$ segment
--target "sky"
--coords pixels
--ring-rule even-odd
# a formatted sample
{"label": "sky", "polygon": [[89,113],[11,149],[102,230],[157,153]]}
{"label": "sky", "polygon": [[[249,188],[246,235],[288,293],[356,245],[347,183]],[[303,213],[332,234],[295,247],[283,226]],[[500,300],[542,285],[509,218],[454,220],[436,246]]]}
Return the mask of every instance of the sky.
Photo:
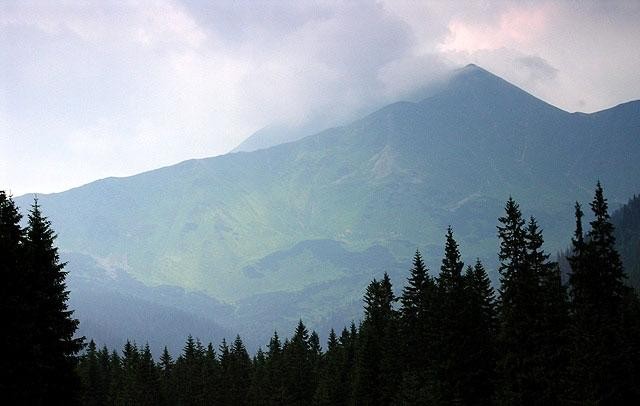
{"label": "sky", "polygon": [[227,153],[252,133],[268,125],[302,126],[313,121],[318,128],[339,125],[391,102],[414,99],[428,85],[458,67],[474,62],[544,100],[567,111],[592,112],[640,98],[640,1],[483,1],[471,2],[382,0],[378,1],[255,1],[251,0],[55,1],[4,0],[0,4],[0,188],[19,195],[29,192],[49,193],[66,190],[108,176],[126,176],[187,160]]}

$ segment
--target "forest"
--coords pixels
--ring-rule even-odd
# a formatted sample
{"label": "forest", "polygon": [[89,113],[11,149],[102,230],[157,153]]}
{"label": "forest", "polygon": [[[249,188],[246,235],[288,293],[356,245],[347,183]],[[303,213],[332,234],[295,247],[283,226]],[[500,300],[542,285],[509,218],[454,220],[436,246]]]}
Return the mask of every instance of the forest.
{"label": "forest", "polygon": [[7,333],[2,335],[2,390],[11,404],[166,405],[529,405],[615,405],[638,404],[640,395],[640,300],[629,284],[615,242],[614,229],[604,191],[598,182],[590,207],[591,219],[584,229],[584,209],[576,202],[574,235],[571,240],[568,277],[564,279],[558,264],[544,250],[543,230],[534,217],[525,217],[516,201],[509,197],[497,226],[500,284],[495,290],[481,261],[465,266],[452,229],[446,230],[444,256],[437,272],[427,266],[417,250],[403,288],[395,291],[389,276],[369,282],[363,300],[363,318],[338,332],[332,330],[326,344],[300,320],[290,337],[283,338],[276,331],[266,346],[250,356],[240,336],[214,345],[188,335],[181,355],[165,351],[156,359],[147,346],[129,342],[121,349],[98,348],[93,340],[73,337],[78,324],[66,303],[65,272],[55,245],[55,233],[36,200],[28,216],[26,229],[21,226],[21,217],[11,197],[0,191],[0,243],[3,314]]}

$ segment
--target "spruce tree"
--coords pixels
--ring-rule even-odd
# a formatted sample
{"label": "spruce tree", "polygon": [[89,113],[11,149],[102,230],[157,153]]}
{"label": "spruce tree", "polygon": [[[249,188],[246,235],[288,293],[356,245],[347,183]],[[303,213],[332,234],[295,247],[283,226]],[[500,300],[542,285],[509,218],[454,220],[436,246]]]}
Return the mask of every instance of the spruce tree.
{"label": "spruce tree", "polygon": [[30,304],[29,315],[33,325],[33,347],[38,364],[33,377],[37,387],[31,393],[37,393],[41,401],[70,403],[76,401],[79,388],[79,382],[75,372],[77,361],[77,354],[83,347],[84,338],[73,338],[79,322],[73,318],[73,311],[69,310],[67,304],[69,292],[66,290],[64,264],[60,262],[57,248],[54,244],[56,237],[49,220],[43,216],[36,199],[29,214],[26,233],[25,248],[27,272],[25,276],[30,280],[31,290],[25,299]]}
{"label": "spruce tree", "polygon": [[308,330],[300,319],[291,340],[283,351],[284,381],[284,391],[285,403],[293,405],[307,405],[311,403],[315,388],[313,377],[313,366],[311,360],[311,348],[309,340],[310,336]]}
{"label": "spruce tree", "polygon": [[78,368],[78,374],[81,380],[82,386],[81,397],[80,397],[82,405],[88,405],[95,406],[105,404],[107,394],[104,391],[104,378],[103,373],[107,371],[102,370],[99,360],[99,356],[95,342],[91,340],[88,345],[85,353],[80,358]]}
{"label": "spruce tree", "polygon": [[238,334],[231,348],[229,354],[230,360],[227,372],[229,374],[227,383],[230,385],[225,389],[230,393],[229,399],[231,405],[246,405],[248,402],[248,394],[250,385],[251,373],[251,361],[243,342]]}
{"label": "spruce tree", "polygon": [[339,343],[343,350],[343,353],[340,379],[341,383],[340,388],[340,393],[344,394],[342,397],[348,402],[352,403],[352,396],[354,392],[354,387],[359,339],[359,334],[355,322],[352,321],[348,330],[345,326],[340,336]]}
{"label": "spruce tree", "polygon": [[541,294],[539,276],[528,263],[527,245],[525,223],[517,203],[510,197],[505,206],[505,216],[499,218],[498,235],[500,239],[499,266],[501,281],[499,304],[500,326],[498,338],[498,346],[502,350],[498,362],[499,382],[498,391],[498,402],[504,404],[536,404],[536,399],[544,387],[543,367],[540,354],[539,326],[542,315]]}
{"label": "spruce tree", "polygon": [[175,390],[174,373],[174,361],[166,346],[165,346],[159,360],[160,382],[160,393],[161,403],[166,405],[175,404],[177,401]]}
{"label": "spruce tree", "polygon": [[400,401],[414,404],[427,402],[427,396],[426,389],[432,367],[433,357],[434,327],[434,309],[436,288],[435,283],[423,261],[420,253],[417,249],[413,259],[413,265],[400,299],[401,305],[400,313],[401,317],[401,339],[402,357],[405,363],[400,392]]}
{"label": "spruce tree", "polygon": [[117,402],[125,404],[134,404],[139,396],[138,367],[140,356],[136,343],[127,340],[123,348],[121,362],[122,367],[121,372],[121,381],[118,387]]}
{"label": "spruce tree", "polygon": [[638,401],[637,376],[638,367],[637,340],[627,329],[627,299],[633,295],[624,283],[626,276],[618,253],[615,247],[614,229],[609,217],[607,201],[604,197],[602,186],[598,181],[591,207],[595,219],[589,223],[591,227],[585,238],[582,237],[581,212],[578,206],[576,213],[576,231],[573,243],[574,252],[570,260],[572,271],[570,275],[572,323],[572,346],[570,371],[571,389],[571,399],[576,402],[586,404],[630,404]]}
{"label": "spruce tree", "polygon": [[364,297],[365,307],[365,315],[358,338],[358,348],[353,391],[353,397],[357,403],[377,405],[391,404],[396,395],[401,375],[401,371],[398,366],[399,355],[397,338],[398,326],[398,315],[393,306],[396,300],[389,277],[386,273],[381,281],[373,280],[368,286]]}
{"label": "spruce tree", "polygon": [[344,364],[344,350],[334,330],[335,329],[331,329],[328,339],[327,346],[327,351],[324,355],[321,369],[319,372],[319,382],[315,392],[313,404],[330,406],[335,405],[346,405],[348,401],[348,392],[344,390],[344,383],[342,379]]}
{"label": "spruce tree", "polygon": [[268,391],[267,382],[267,360],[265,355],[261,348],[258,348],[256,354],[253,358],[253,364],[250,387],[248,397],[248,404],[252,406],[265,406],[269,405],[269,399],[267,395]]}
{"label": "spruce tree", "polygon": [[562,283],[559,267],[557,263],[549,261],[549,255],[545,253],[542,247],[544,242],[542,231],[539,227],[535,218],[531,217],[526,230],[527,264],[530,270],[536,274],[540,288],[540,315],[538,319],[537,333],[539,342],[541,370],[541,390],[538,395],[538,402],[545,404],[559,404],[565,399],[566,384],[564,380],[568,361],[568,344],[567,340],[568,308],[566,290]]}
{"label": "spruce tree", "polygon": [[122,360],[116,350],[113,349],[109,357],[109,368],[110,382],[108,400],[108,404],[122,404],[121,391],[124,385],[124,377]]}
{"label": "spruce tree", "polygon": [[229,389],[232,384],[232,380],[233,362],[230,349],[224,337],[219,347],[219,354],[221,381],[221,386],[224,390],[221,397],[221,405],[233,405],[232,395]]}
{"label": "spruce tree", "polygon": [[436,326],[435,331],[433,380],[430,385],[432,396],[435,402],[448,404],[464,402],[463,392],[468,372],[465,367],[467,352],[466,344],[468,339],[467,322],[465,315],[468,304],[466,296],[464,280],[462,273],[463,265],[457,242],[455,241],[451,227],[449,227],[446,235],[445,252],[437,282]]}
{"label": "spruce tree", "polygon": [[465,315],[467,330],[467,342],[465,360],[466,379],[462,382],[463,390],[463,399],[465,404],[489,405],[493,403],[495,384],[496,350],[495,345],[495,337],[497,325],[497,318],[494,289],[483,265],[478,259],[473,267],[469,266],[464,274],[467,303]]}
{"label": "spruce tree", "polygon": [[0,387],[6,402],[16,404],[24,404],[33,403],[34,399],[32,391],[32,370],[36,369],[37,361],[33,348],[33,341],[32,334],[34,330],[27,306],[29,302],[25,299],[31,294],[32,287],[26,273],[24,258],[24,231],[20,225],[21,216],[11,196],[0,190],[0,273],[2,280],[0,287],[0,310],[5,332],[0,335],[0,346],[5,354],[0,359]]}
{"label": "spruce tree", "polygon": [[215,350],[212,343],[209,343],[205,351],[204,358],[203,378],[204,386],[204,401],[208,404],[218,404],[222,401],[221,392],[225,389],[220,386],[221,379],[220,372],[220,364]]}
{"label": "spruce tree", "polygon": [[183,351],[176,361],[174,369],[175,382],[178,395],[179,403],[188,404],[201,404],[204,400],[204,383],[202,378],[204,363],[204,350],[200,341],[189,335],[183,348]]}
{"label": "spruce tree", "polygon": [[282,345],[278,333],[274,331],[274,333],[267,347],[266,360],[266,373],[267,377],[266,390],[265,389],[268,405],[278,405],[283,403],[283,372]]}

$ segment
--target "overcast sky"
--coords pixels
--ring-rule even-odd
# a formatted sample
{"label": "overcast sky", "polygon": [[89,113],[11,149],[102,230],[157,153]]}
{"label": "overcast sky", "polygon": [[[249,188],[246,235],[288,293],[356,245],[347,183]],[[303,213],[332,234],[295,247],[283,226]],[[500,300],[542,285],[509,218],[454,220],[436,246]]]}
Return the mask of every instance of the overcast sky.
{"label": "overcast sky", "polygon": [[413,93],[452,68],[475,62],[542,99],[568,111],[595,111],[640,97],[640,1],[509,2],[389,1],[184,1],[2,1],[0,5],[0,188],[15,193],[61,191],[103,177],[129,175],[188,159],[224,154],[256,130],[270,124],[301,125],[313,120],[329,127],[390,102],[410,98]]}

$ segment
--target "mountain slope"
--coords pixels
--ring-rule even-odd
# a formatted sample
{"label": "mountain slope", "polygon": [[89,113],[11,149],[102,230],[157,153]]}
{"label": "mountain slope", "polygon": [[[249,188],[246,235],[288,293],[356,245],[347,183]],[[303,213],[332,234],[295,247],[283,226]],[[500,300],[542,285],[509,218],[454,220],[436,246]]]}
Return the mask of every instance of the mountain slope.
{"label": "mountain slope", "polygon": [[[262,150],[191,161],[127,178],[109,178],[59,194],[39,196],[59,235],[59,245],[66,250],[88,254],[108,264],[121,266],[143,282],[201,289],[220,299],[234,301],[257,294],[298,289],[304,286],[334,281],[347,275],[347,270],[324,271],[322,263],[299,262],[300,272],[274,272],[258,279],[245,271],[276,252],[286,250],[305,240],[338,240],[350,251],[363,251],[375,245],[384,248],[401,261],[411,256],[417,246],[428,252],[428,263],[437,266],[445,228],[451,223],[462,246],[463,254],[495,262],[495,222],[508,195],[522,202],[524,213],[538,216],[550,247],[563,247],[570,236],[572,201],[589,199],[596,179],[601,179],[611,202],[621,202],[640,187],[640,141],[640,102],[633,102],[594,114],[570,114],[549,105],[476,66],[461,69],[440,92],[418,103],[397,102],[349,125],[333,129],[286,144]],[[17,200],[24,207],[30,197]]]}
{"label": "mountain slope", "polygon": [[[231,306],[224,305],[205,295],[198,293],[188,292],[176,287],[163,286],[151,288],[130,277],[125,271],[118,269],[105,270],[89,257],[77,254],[64,254],[63,258],[67,264],[67,286],[70,291],[69,307],[74,310],[74,316],[81,321],[77,335],[95,339],[99,346],[106,345],[110,348],[121,348],[127,340],[136,341],[140,346],[148,342],[154,353],[159,354],[166,345],[173,353],[180,351],[188,334],[209,341],[218,341],[225,337],[230,339],[236,333],[220,325],[230,326],[234,310]],[[250,336],[248,343],[253,344]]]}
{"label": "mountain slope", "polygon": [[640,290],[640,196],[634,196],[628,203],[612,214],[611,219],[615,227],[615,234],[617,247],[623,261],[628,278],[629,284]]}

